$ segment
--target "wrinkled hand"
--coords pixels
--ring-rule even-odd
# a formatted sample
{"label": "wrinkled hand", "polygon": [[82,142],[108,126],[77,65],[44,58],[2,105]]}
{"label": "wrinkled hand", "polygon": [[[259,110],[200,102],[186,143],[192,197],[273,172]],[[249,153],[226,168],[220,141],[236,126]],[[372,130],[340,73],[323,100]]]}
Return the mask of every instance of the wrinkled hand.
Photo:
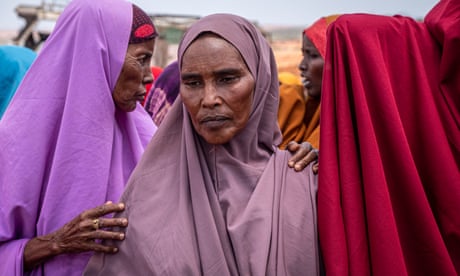
{"label": "wrinkled hand", "polygon": [[97,241],[104,240],[124,240],[124,232],[111,231],[110,227],[125,227],[129,224],[126,218],[110,218],[102,217],[108,214],[116,212],[120,212],[124,210],[124,204],[122,203],[115,204],[111,202],[106,203],[93,209],[86,210],[71,221],[52,234],[52,238],[54,243],[60,253],[76,253],[88,251],[92,251],[108,253],[114,253],[119,250],[115,247],[101,244]]}
{"label": "wrinkled hand", "polygon": [[125,206],[121,203],[115,204],[110,201],[100,206],[83,212],[61,228],[54,232],[43,236],[39,236],[31,239],[25,244],[23,255],[23,265],[24,271],[29,271],[53,257],[61,254],[91,251],[109,253],[114,253],[118,251],[117,247],[101,244],[100,241],[105,240],[124,240],[124,232],[111,231],[111,227],[125,227],[129,224],[126,218],[105,218],[104,216],[111,213],[124,211]]}
{"label": "wrinkled hand", "polygon": [[319,155],[319,150],[313,148],[309,142],[303,142],[300,144],[294,141],[290,141],[287,146],[287,150],[294,154],[288,161],[288,166],[292,168],[296,171],[302,171],[306,167],[312,162],[315,162],[312,167],[312,169],[315,174],[318,173],[319,167],[318,159]]}

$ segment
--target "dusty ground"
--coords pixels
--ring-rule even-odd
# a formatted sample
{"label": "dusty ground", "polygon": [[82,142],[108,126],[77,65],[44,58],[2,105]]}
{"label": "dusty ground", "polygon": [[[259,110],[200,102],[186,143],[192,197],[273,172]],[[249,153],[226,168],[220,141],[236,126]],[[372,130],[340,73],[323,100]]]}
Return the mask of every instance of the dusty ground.
{"label": "dusty ground", "polygon": [[287,71],[299,75],[298,65],[302,57],[300,49],[301,49],[301,40],[283,40],[281,41],[273,41],[271,44],[277,63],[279,71]]}

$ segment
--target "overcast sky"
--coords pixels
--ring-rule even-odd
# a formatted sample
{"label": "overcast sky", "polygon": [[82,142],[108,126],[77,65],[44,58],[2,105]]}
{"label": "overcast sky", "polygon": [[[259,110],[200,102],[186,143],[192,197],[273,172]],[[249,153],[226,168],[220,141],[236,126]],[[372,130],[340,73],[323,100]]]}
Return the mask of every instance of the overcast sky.
{"label": "overcast sky", "polygon": [[[423,18],[430,9],[439,1],[435,0],[274,0],[162,0],[131,0],[149,13],[164,13],[181,14],[202,16],[213,13],[220,12],[232,13],[237,14],[264,25],[306,26],[313,22],[319,17],[330,14],[363,12],[389,15],[400,14],[417,18]],[[43,0],[0,0],[0,30],[16,29],[25,24],[23,20],[18,18],[14,10],[17,5],[22,4],[40,5]],[[46,0],[44,1],[63,3],[70,2],[65,0]]]}

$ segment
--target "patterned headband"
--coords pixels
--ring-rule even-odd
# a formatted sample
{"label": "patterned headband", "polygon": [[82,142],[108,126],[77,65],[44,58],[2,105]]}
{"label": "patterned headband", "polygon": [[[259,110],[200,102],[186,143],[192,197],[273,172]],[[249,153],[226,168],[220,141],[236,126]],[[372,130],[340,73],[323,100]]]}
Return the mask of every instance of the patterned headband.
{"label": "patterned headband", "polygon": [[142,10],[137,6],[133,4],[133,15],[132,26],[129,43],[132,44],[141,43],[153,39],[158,36],[156,29],[150,17]]}

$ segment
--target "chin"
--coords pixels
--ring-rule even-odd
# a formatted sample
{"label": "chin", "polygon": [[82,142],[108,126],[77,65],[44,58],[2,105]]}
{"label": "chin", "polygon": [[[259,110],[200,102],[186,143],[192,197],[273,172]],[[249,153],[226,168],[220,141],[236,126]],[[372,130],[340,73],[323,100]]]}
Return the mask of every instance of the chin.
{"label": "chin", "polygon": [[136,108],[136,104],[128,106],[117,106],[119,110],[126,112],[133,112]]}
{"label": "chin", "polygon": [[321,95],[320,93],[308,92],[307,94],[309,98],[314,99],[320,99],[320,95]]}
{"label": "chin", "polygon": [[219,145],[227,143],[230,139],[226,140],[228,139],[223,140],[225,139],[208,139],[204,138],[204,139],[208,144],[215,145]]}
{"label": "chin", "polygon": [[231,139],[232,138],[222,137],[217,137],[213,135],[201,135],[200,133],[200,135],[208,144],[215,145],[219,145],[224,144],[230,141]]}

